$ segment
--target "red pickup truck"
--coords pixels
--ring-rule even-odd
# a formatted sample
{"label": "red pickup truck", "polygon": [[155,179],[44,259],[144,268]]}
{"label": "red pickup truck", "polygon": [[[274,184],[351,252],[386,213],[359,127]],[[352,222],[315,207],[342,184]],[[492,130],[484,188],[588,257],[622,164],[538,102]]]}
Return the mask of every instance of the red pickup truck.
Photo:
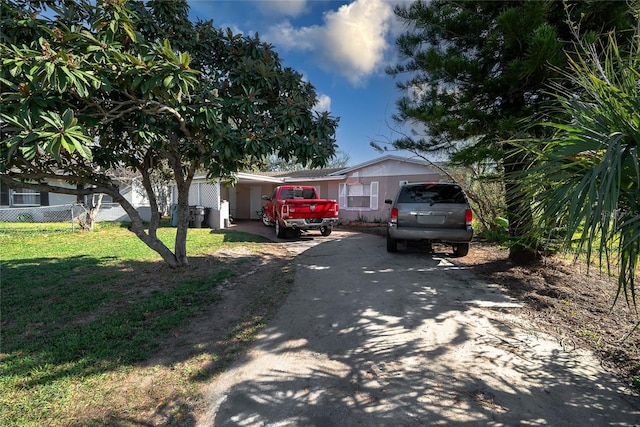
{"label": "red pickup truck", "polygon": [[267,202],[262,209],[262,221],[267,226],[275,225],[276,237],[281,238],[286,237],[287,231],[291,230],[299,234],[304,231],[317,230],[324,236],[331,235],[332,227],[338,223],[339,208],[336,200],[327,200],[319,198],[316,188],[312,186],[283,185],[275,188],[271,196],[265,196],[261,198]]}

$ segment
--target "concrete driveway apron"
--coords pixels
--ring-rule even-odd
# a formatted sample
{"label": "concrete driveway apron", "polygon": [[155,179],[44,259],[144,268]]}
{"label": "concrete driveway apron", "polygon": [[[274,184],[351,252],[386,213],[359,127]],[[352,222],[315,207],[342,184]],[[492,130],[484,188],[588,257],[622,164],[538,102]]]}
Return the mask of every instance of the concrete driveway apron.
{"label": "concrete driveway apron", "polygon": [[639,398],[602,368],[592,353],[562,346],[555,338],[530,330],[527,320],[519,316],[519,302],[512,300],[496,285],[479,281],[471,272],[454,264],[445,254],[431,254],[412,248],[393,254],[385,252],[385,239],[372,235],[335,231],[329,238],[317,237],[284,243],[297,253],[294,291],[245,356],[210,385],[208,396],[209,411],[199,424],[203,426],[423,426],[427,425],[502,426],[640,426]]}

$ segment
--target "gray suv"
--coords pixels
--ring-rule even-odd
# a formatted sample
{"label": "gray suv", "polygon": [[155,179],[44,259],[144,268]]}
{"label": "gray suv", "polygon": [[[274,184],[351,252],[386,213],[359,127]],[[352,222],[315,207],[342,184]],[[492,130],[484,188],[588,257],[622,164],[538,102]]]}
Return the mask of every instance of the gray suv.
{"label": "gray suv", "polygon": [[469,243],[473,238],[472,217],[472,211],[466,196],[458,183],[411,183],[401,185],[393,199],[388,199],[384,202],[390,205],[390,214],[387,226],[387,252],[398,252],[398,241],[422,241],[428,243],[443,243],[452,245],[455,256],[461,257],[467,255],[469,250]]}

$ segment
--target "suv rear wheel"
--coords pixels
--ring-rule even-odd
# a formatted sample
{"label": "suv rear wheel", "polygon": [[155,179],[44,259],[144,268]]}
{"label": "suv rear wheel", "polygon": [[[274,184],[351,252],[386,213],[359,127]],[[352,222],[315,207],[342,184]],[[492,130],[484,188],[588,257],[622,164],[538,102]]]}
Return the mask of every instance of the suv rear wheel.
{"label": "suv rear wheel", "polygon": [[469,251],[469,243],[458,243],[453,245],[454,253],[455,256],[459,257],[463,257],[467,255]]}
{"label": "suv rear wheel", "polygon": [[390,252],[397,252],[398,250],[398,244],[397,240],[393,239],[388,236],[387,237],[387,251]]}

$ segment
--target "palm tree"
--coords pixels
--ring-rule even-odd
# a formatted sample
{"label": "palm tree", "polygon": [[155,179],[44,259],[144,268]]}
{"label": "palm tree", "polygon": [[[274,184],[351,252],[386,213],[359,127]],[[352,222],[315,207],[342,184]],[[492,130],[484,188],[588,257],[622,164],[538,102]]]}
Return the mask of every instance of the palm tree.
{"label": "palm tree", "polygon": [[628,304],[636,304],[635,284],[640,248],[640,33],[637,26],[631,42],[624,52],[614,33],[609,33],[602,44],[577,43],[577,55],[569,56],[569,68],[563,72],[572,85],[555,86],[560,107],[566,115],[563,123],[544,123],[556,131],[552,140],[528,144],[526,149],[537,156],[538,163],[528,171],[537,201],[537,214],[543,224],[560,224],[566,228],[566,244],[571,245],[586,256],[588,262],[597,258],[601,267],[619,264],[618,297],[624,295]]}

